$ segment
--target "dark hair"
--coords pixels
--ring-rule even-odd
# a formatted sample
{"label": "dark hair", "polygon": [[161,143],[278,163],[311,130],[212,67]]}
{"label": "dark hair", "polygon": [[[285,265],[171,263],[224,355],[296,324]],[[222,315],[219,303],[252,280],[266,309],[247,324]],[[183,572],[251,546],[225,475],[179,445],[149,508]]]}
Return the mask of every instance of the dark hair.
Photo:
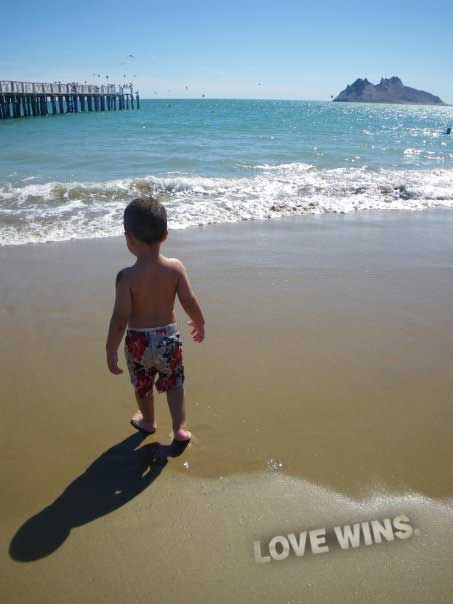
{"label": "dark hair", "polygon": [[153,243],[162,241],[167,233],[167,216],[165,207],[157,200],[148,196],[147,198],[136,198],[128,204],[124,212],[124,226],[126,233],[130,233],[138,240],[148,243]]}

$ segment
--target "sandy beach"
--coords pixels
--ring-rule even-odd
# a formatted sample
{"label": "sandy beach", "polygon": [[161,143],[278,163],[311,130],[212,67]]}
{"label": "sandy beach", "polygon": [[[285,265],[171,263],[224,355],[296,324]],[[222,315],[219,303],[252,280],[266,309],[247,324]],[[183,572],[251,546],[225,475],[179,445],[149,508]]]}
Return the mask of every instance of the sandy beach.
{"label": "sandy beach", "polygon": [[[121,238],[0,247],[1,411],[2,548],[0,589],[4,604],[149,603],[356,603],[423,604],[449,602],[453,583],[451,560],[453,471],[450,461],[453,420],[453,310],[453,210],[364,213],[298,217],[172,231],[162,252],[184,260],[207,317],[207,340],[200,346],[191,341],[181,307],[176,308],[184,346],[189,426],[195,437],[184,451],[172,448],[169,417],[164,395],[157,395],[158,433],[145,439],[128,424],[135,407],[121,350],[122,377],[108,374],[103,347],[112,306],[115,274],[133,261]],[[406,514],[418,533],[406,541],[390,542],[261,564],[254,560],[254,542],[276,535],[390,517]]]}

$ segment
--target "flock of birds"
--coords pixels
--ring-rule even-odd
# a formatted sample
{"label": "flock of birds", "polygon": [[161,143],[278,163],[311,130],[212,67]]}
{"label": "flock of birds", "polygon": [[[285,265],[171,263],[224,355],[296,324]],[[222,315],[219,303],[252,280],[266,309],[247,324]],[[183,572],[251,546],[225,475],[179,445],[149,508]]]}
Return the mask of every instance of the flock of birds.
{"label": "flock of birds", "polygon": [[[91,76],[90,77],[98,78],[98,79],[102,77],[102,75],[98,73],[93,73],[89,75]],[[135,55],[129,53],[128,58],[133,60],[135,59]],[[121,65],[129,64],[132,62],[128,61],[121,61]],[[123,74],[123,79],[125,79],[129,76],[127,74]],[[104,76],[106,80],[109,80],[109,75]],[[136,74],[135,74],[131,76],[133,77],[131,78],[137,78]],[[88,81],[83,82],[86,84],[87,82]]]}
{"label": "flock of birds", "polygon": [[[135,55],[131,53],[127,55],[127,60],[121,61],[120,65],[128,65],[132,64],[135,59]],[[92,73],[89,78],[95,78],[99,79],[103,76],[98,73]],[[128,76],[125,72],[122,77],[126,82]],[[185,91],[189,91],[189,84],[184,86]],[[154,89],[154,95],[157,96],[159,95],[159,91]],[[109,81],[109,75],[105,75],[105,79]],[[262,82],[257,82],[257,86],[262,86]],[[203,91],[202,98],[206,98],[206,95]],[[170,93],[173,91],[169,88],[166,92]],[[131,76],[134,79],[138,76],[135,74]],[[84,84],[88,84],[87,80],[85,80]],[[132,84],[132,80],[129,83],[130,87]]]}

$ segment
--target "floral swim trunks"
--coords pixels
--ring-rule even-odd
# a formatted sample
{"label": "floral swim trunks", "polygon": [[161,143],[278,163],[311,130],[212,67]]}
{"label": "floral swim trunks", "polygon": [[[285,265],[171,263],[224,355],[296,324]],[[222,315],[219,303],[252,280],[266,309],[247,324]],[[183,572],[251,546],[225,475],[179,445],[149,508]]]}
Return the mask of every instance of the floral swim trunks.
{"label": "floral swim trunks", "polygon": [[156,384],[157,392],[162,392],[181,387],[184,382],[184,371],[182,351],[182,344],[180,334],[175,323],[153,328],[129,328],[126,334],[124,350],[131,381],[138,396],[144,398],[152,393],[155,375],[159,374]]}

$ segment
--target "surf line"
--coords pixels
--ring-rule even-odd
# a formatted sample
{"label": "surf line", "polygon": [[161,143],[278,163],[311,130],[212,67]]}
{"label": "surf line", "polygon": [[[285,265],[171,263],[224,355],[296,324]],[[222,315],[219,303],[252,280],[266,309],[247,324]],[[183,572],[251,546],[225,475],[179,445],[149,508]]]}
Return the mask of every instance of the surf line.
{"label": "surf line", "polygon": [[260,541],[254,541],[254,551],[255,561],[260,564],[284,560],[292,554],[298,557],[303,557],[307,552],[315,555],[327,553],[334,548],[345,550],[399,540],[405,540],[420,534],[420,530],[412,526],[409,517],[403,514],[392,518],[385,518],[381,520],[373,520],[340,526],[336,526],[332,529],[322,528],[301,531],[298,535],[294,533],[272,537],[265,545]]}

